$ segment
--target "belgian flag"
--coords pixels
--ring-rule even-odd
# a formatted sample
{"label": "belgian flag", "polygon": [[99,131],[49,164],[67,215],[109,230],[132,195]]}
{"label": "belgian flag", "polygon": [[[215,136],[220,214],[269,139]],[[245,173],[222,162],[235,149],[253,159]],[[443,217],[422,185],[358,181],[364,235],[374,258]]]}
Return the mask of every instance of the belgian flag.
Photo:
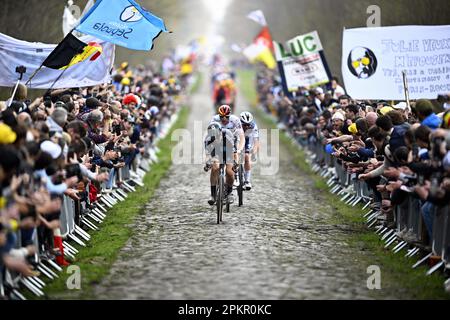
{"label": "belgian flag", "polygon": [[43,66],[53,69],[61,69],[68,66],[76,55],[83,53],[84,49],[88,45],[69,33],[58,45],[49,55],[43,63]]}

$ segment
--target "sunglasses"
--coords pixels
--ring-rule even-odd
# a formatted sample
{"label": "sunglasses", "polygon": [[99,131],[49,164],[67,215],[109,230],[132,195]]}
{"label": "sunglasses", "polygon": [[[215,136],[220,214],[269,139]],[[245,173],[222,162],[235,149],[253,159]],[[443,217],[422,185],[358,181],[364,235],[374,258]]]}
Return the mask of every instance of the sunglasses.
{"label": "sunglasses", "polygon": [[220,116],[220,119],[228,119],[231,117],[229,116]]}

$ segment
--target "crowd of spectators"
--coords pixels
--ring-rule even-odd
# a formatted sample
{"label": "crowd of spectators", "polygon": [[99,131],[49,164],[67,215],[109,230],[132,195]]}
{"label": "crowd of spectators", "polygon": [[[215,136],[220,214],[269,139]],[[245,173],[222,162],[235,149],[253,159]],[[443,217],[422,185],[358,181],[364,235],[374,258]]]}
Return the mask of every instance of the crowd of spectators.
{"label": "crowd of spectators", "polygon": [[[257,86],[260,104],[270,113],[277,118],[280,127],[289,131],[306,149],[317,150],[317,146],[330,155],[348,172],[361,181],[365,181],[372,192],[372,208],[380,211],[378,218],[386,227],[395,227],[395,207],[401,204],[407,197],[412,196],[420,201],[425,236],[420,241],[422,245],[429,246],[433,235],[433,223],[436,209],[450,205],[450,96],[446,94],[441,95],[432,101],[424,99],[413,101],[409,105],[404,101],[360,101],[351,98],[336,77],[327,86],[312,88],[301,88],[288,97],[283,90],[280,77],[274,72],[261,67],[257,74]],[[398,231],[398,235],[413,241],[406,228]]]}
{"label": "crowd of spectators", "polygon": [[60,232],[60,216],[64,196],[85,203],[89,208],[103,191],[101,185],[111,188],[121,185],[118,169],[127,166],[131,169],[138,154],[145,155],[160,133],[161,126],[177,112],[179,107],[177,100],[182,89],[175,63],[170,73],[161,74],[153,68],[141,66],[132,68],[125,62],[113,72],[112,83],[92,87],[49,90],[31,102],[28,98],[27,87],[21,84],[13,98],[0,103],[0,275],[4,281],[5,270],[24,276],[34,276],[39,274],[34,265],[36,255],[42,258],[51,259],[61,266],[67,265]]}

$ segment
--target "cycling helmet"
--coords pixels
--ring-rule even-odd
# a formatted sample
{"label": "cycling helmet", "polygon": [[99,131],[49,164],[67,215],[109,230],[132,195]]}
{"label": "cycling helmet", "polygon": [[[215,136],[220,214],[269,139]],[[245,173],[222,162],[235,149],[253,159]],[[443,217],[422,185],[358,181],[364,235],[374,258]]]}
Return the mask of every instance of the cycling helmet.
{"label": "cycling helmet", "polygon": [[247,124],[248,124],[252,123],[253,119],[253,115],[249,112],[242,112],[240,115],[240,119],[242,123]]}
{"label": "cycling helmet", "polygon": [[211,122],[208,126],[207,130],[215,130],[220,131],[222,128],[221,124],[217,122]]}
{"label": "cycling helmet", "polygon": [[222,127],[220,123],[216,122],[213,122],[209,124],[207,130],[208,130],[208,134],[209,136],[213,136],[217,137],[220,133],[222,131]]}
{"label": "cycling helmet", "polygon": [[223,106],[220,106],[218,110],[218,114],[221,116],[229,116],[231,114],[231,110],[230,106],[226,105],[221,105]]}

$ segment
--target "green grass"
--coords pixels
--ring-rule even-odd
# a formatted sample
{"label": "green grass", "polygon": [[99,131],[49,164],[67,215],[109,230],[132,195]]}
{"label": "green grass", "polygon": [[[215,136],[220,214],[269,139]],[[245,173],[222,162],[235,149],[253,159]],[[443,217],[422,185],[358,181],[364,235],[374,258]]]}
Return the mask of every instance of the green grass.
{"label": "green grass", "polygon": [[200,87],[202,82],[202,78],[203,74],[200,72],[199,72],[194,75],[195,79],[193,84],[189,91],[190,91],[190,95],[191,94],[198,92],[198,91]]}
{"label": "green grass", "polygon": [[255,72],[252,70],[239,70],[238,73],[239,88],[249,104],[253,107],[256,107],[257,101],[256,85]]}
{"label": "green grass", "polygon": [[64,270],[58,279],[48,284],[44,291],[49,299],[86,299],[95,298],[93,295],[93,285],[98,284],[101,280],[109,271],[119,252],[133,233],[133,224],[137,217],[143,213],[143,208],[150,200],[158,186],[161,180],[166,174],[171,165],[171,153],[173,146],[177,143],[171,141],[171,133],[176,129],[185,127],[189,113],[187,107],[183,107],[180,111],[179,116],[177,120],[166,137],[158,142],[158,146],[161,150],[158,154],[158,162],[154,164],[144,178],[144,187],[138,187],[136,192],[130,193],[125,201],[121,202],[107,212],[107,217],[100,226],[100,230],[91,233],[91,239],[85,248],[77,246],[80,251],[73,264],[79,266],[81,271],[81,290],[68,290],[66,287],[66,282],[69,275]]}
{"label": "green grass", "polygon": [[[365,227],[362,211],[362,206],[358,205],[354,207],[349,206],[340,201],[339,197],[330,193],[325,181],[323,178],[313,173],[305,159],[305,153],[289,138],[286,133],[280,130],[280,141],[287,149],[297,167],[313,181],[320,197],[333,207],[333,214],[327,222],[331,225],[347,225],[354,231],[348,234],[347,242],[353,249],[355,253],[361,256],[370,257],[370,261],[363,261],[369,265],[379,265],[382,273],[382,288],[389,288],[396,291],[399,298],[428,299],[450,299],[450,295],[445,292],[443,287],[444,277],[438,272],[430,276],[425,275],[427,269],[423,266],[416,269],[410,268],[416,260],[404,258],[405,251],[395,255],[392,251],[384,249],[384,244],[374,232]],[[257,97],[255,89],[255,74],[253,70],[239,70],[238,75],[240,82],[240,88],[253,109],[255,116],[263,128],[276,128],[275,120],[257,106]],[[383,290],[374,290],[374,298],[383,298]]]}

